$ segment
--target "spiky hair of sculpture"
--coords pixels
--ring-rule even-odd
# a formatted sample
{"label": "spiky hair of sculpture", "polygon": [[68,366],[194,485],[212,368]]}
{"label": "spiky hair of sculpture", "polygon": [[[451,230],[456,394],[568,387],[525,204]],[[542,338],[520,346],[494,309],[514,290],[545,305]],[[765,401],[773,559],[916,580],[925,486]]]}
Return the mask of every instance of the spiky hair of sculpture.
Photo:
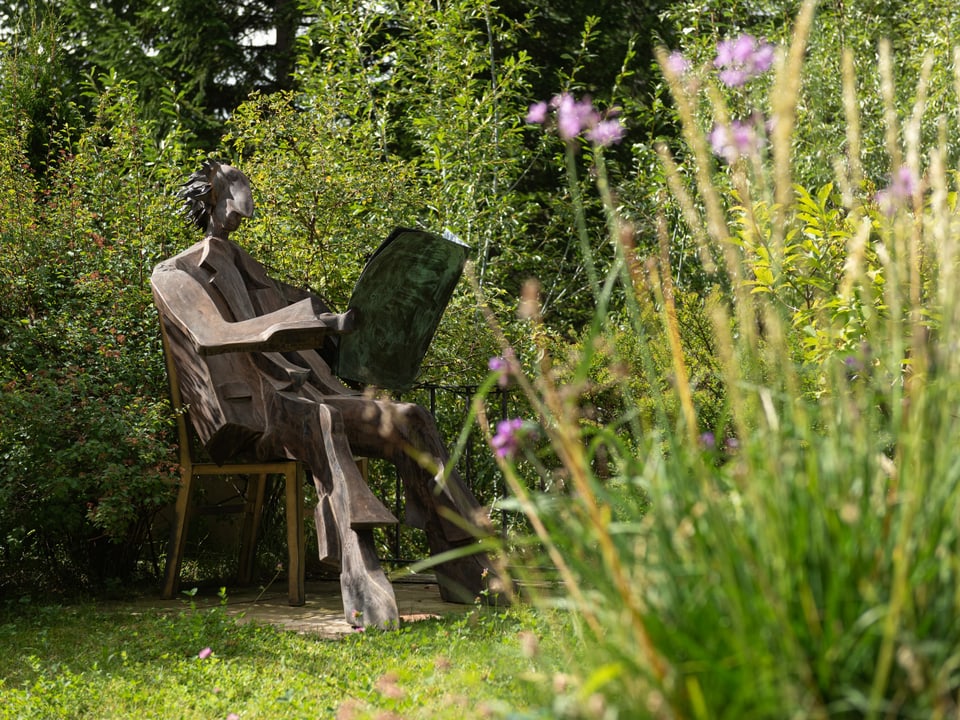
{"label": "spiky hair of sculpture", "polygon": [[207,160],[200,170],[191,174],[176,194],[184,203],[184,212],[188,220],[211,236],[226,238],[229,233],[238,227],[242,219],[252,217],[253,213],[253,202],[249,181],[243,173],[234,167],[212,160]]}
{"label": "spiky hair of sculpture", "polygon": [[206,161],[203,165],[201,170],[192,173],[176,193],[177,197],[184,202],[183,212],[188,220],[202,230],[206,231],[210,218],[210,194],[213,187],[209,179],[213,171],[214,161]]}

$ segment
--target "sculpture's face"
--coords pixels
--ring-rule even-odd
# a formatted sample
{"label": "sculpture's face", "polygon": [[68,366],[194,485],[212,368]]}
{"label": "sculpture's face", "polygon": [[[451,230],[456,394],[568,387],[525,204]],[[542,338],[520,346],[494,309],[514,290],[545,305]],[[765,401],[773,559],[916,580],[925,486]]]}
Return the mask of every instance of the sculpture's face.
{"label": "sculpture's face", "polygon": [[238,228],[243,218],[253,217],[253,200],[249,180],[241,171],[231,166],[217,163],[212,169],[211,183],[212,187],[211,198],[213,205],[211,230],[219,230],[228,233]]}

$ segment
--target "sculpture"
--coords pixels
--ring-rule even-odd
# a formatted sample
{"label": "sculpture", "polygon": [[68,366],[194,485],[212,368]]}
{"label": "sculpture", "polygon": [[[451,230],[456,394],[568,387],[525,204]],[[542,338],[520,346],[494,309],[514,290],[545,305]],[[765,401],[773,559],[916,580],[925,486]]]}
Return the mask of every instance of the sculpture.
{"label": "sculpture", "polygon": [[[264,267],[227,236],[253,213],[252,194],[247,176],[231,165],[209,162],[180,189],[191,220],[206,232],[202,241],[156,266],[150,279],[192,424],[212,460],[291,458],[307,463],[319,497],[315,515],[321,561],[339,569],[345,616],[353,624],[388,626],[398,622],[395,596],[375,553],[372,528],[398,522],[391,512],[373,495],[356,466],[355,456],[385,458],[397,466],[406,493],[405,522],[424,529],[433,555],[478,542],[470,528],[481,507],[454,471],[442,482],[447,455],[431,415],[418,405],[372,398],[346,386],[331,371],[338,338],[364,321],[355,312],[335,313],[317,295],[270,278]],[[490,562],[478,552],[443,563],[436,568],[443,599],[468,603],[481,594]]]}

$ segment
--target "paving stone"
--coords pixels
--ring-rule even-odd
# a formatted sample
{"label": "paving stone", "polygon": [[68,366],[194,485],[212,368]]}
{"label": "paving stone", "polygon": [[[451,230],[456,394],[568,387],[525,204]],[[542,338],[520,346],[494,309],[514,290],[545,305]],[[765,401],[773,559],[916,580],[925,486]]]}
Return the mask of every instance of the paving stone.
{"label": "paving stone", "polygon": [[[306,582],[306,604],[300,607],[291,607],[288,602],[285,582],[278,582],[263,590],[259,588],[227,588],[226,612],[242,622],[257,622],[271,624],[293,631],[334,639],[356,631],[344,619],[339,583],[335,580]],[[438,586],[430,577],[413,576],[393,583],[401,623],[470,612],[474,606],[446,602],[441,599]],[[146,598],[136,603],[139,612],[147,609],[172,610],[182,609],[191,601],[200,609],[218,606],[221,601],[214,589],[199,590],[191,599],[185,597],[169,600]]]}

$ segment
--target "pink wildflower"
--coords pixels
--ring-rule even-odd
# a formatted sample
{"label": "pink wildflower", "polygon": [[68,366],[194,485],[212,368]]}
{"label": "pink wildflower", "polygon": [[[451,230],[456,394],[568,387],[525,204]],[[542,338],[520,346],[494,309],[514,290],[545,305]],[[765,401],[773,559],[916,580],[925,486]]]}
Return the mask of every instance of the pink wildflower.
{"label": "pink wildflower", "polygon": [[508,364],[506,358],[500,356],[491,357],[488,363],[488,369],[493,372],[504,372],[508,370]]}
{"label": "pink wildflower", "polygon": [[729,131],[727,126],[720,124],[715,124],[708,134],[707,138],[714,154],[723,157],[725,155],[728,144]]}
{"label": "pink wildflower", "polygon": [[689,60],[680,51],[674,51],[669,54],[666,61],[666,65],[670,72],[676,75],[682,75],[689,71],[691,64]]}
{"label": "pink wildflower", "polygon": [[510,458],[514,456],[519,449],[521,440],[524,434],[524,424],[522,419],[518,418],[501,420],[497,425],[497,431],[490,441],[496,455],[502,458]]}
{"label": "pink wildflower", "polygon": [[757,137],[755,129],[751,124],[736,120],[731,123],[730,132],[730,138],[732,144],[739,154],[746,154],[756,148],[757,144]]}
{"label": "pink wildflower", "polygon": [[560,137],[565,141],[570,142],[583,134],[597,147],[604,147],[620,141],[624,137],[625,130],[620,122],[612,118],[616,111],[609,111],[606,117],[602,116],[594,107],[588,96],[578,101],[571,93],[563,93],[554,96],[549,103],[539,102],[530,105],[525,121],[532,124],[546,124],[551,110],[555,112],[555,126]]}
{"label": "pink wildflower", "polygon": [[548,106],[546,102],[541,101],[531,105],[526,118],[526,122],[532,124],[542,124],[547,120]]}
{"label": "pink wildflower", "polygon": [[917,184],[913,171],[907,166],[901,166],[893,176],[890,188],[891,193],[896,199],[905,201],[913,197]]}
{"label": "pink wildflower", "polygon": [[214,653],[210,647],[206,647],[198,653],[198,657],[200,660],[204,660],[210,657]]}
{"label": "pink wildflower", "polygon": [[715,125],[707,137],[714,153],[729,163],[735,162],[739,157],[751,155],[759,151],[761,143],[761,137],[757,130],[757,122],[753,120],[734,120],[728,125]]}
{"label": "pink wildflower", "polygon": [[917,179],[912,170],[907,166],[901,166],[892,176],[890,185],[876,193],[875,200],[884,214],[891,217],[898,208],[906,204],[913,196],[917,189]]}
{"label": "pink wildflower", "polygon": [[624,138],[625,130],[623,126],[618,119],[600,121],[586,132],[586,138],[592,142],[595,146],[602,147],[606,147],[619,142]]}
{"label": "pink wildflower", "polygon": [[497,384],[502,388],[509,386],[510,378],[509,373],[510,369],[509,362],[506,357],[498,356],[490,358],[488,363],[488,367],[491,372],[498,373]]}
{"label": "pink wildflower", "polygon": [[719,75],[721,82],[730,87],[738,87],[769,70],[772,66],[775,50],[773,45],[764,41],[759,41],[751,35],[747,34],[734,39],[721,41],[717,46],[717,54],[713,65],[720,70]]}
{"label": "pink wildflower", "polygon": [[575,139],[583,130],[596,124],[599,117],[588,97],[578,101],[570,94],[565,93],[554,99],[557,110],[557,127],[561,138],[567,141]]}
{"label": "pink wildflower", "polygon": [[767,72],[773,65],[775,54],[775,48],[773,44],[764,42],[758,45],[754,53],[752,60],[754,69],[758,74]]}

